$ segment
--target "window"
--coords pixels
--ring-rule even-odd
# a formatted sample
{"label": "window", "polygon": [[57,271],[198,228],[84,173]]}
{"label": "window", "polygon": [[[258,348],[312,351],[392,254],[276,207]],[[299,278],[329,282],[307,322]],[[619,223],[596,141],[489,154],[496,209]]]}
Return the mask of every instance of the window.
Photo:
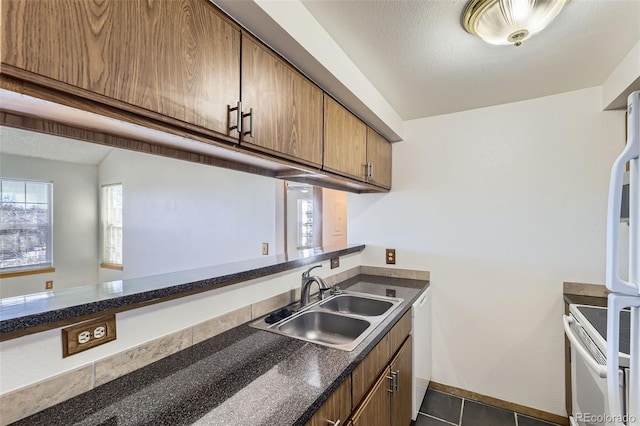
{"label": "window", "polygon": [[122,270],[122,235],[123,213],[123,195],[122,184],[115,184],[102,186],[102,207],[103,245],[102,256],[103,262],[100,266],[109,268]]}
{"label": "window", "polygon": [[52,240],[53,212],[52,201],[53,183],[19,180],[1,178],[0,183],[0,269],[3,273],[16,271],[52,268],[53,254]]}
{"label": "window", "polygon": [[313,220],[314,212],[312,199],[298,199],[298,218],[297,222],[298,226],[298,248],[301,249],[314,247],[314,225]]}

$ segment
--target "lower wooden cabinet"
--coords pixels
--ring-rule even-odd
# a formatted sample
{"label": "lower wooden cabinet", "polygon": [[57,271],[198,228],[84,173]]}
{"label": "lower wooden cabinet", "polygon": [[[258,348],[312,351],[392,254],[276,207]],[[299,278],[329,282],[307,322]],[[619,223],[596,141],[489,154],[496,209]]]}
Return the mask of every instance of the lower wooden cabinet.
{"label": "lower wooden cabinet", "polygon": [[307,424],[307,426],[325,426],[334,425],[339,420],[339,426],[408,426],[411,422],[412,396],[412,339],[410,335],[411,325],[411,314],[409,310],[383,338],[321,407]]}
{"label": "lower wooden cabinet", "polygon": [[351,381],[349,376],[319,409],[307,424],[307,426],[326,426],[334,424],[342,425],[350,415],[352,409],[351,400]]}
{"label": "lower wooden cabinet", "polygon": [[377,381],[373,388],[368,394],[363,403],[353,416],[352,421],[354,426],[389,426],[391,411],[391,401],[390,397],[393,385],[393,381],[389,373],[391,369],[387,368]]}
{"label": "lower wooden cabinet", "polygon": [[394,383],[393,390],[390,396],[391,404],[391,417],[390,426],[406,426],[411,423],[412,399],[412,338],[410,335],[404,343],[392,362],[390,368],[390,375]]}

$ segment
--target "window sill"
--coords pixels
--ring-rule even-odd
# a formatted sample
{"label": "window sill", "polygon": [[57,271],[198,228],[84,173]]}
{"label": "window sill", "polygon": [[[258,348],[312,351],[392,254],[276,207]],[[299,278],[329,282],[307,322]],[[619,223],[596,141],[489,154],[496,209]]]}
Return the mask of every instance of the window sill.
{"label": "window sill", "polygon": [[55,267],[47,267],[49,268],[44,268],[28,270],[23,270],[8,272],[0,272],[0,278],[6,278],[31,275],[46,273],[50,273],[55,272]]}
{"label": "window sill", "polygon": [[101,263],[100,266],[101,268],[110,269],[114,270],[123,271],[123,265],[107,263]]}

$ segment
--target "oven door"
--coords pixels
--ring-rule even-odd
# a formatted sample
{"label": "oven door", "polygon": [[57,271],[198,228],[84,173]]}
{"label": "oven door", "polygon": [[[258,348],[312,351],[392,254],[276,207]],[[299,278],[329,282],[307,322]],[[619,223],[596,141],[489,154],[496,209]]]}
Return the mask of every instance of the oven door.
{"label": "oven door", "polygon": [[[587,426],[607,426],[609,410],[608,405],[606,371],[606,367],[603,354],[597,354],[598,349],[572,315],[564,317],[565,332],[571,343],[571,366],[572,400],[573,411],[571,419],[572,425]],[[620,370],[621,381],[620,394],[624,398],[624,380],[622,371]]]}

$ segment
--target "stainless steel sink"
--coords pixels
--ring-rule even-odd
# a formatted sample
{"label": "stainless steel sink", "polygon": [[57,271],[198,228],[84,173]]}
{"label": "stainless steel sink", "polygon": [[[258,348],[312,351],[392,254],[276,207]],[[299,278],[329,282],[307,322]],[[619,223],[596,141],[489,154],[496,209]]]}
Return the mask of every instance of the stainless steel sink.
{"label": "stainless steel sink", "polygon": [[352,342],[360,336],[371,324],[369,321],[352,317],[338,315],[327,312],[318,311],[305,312],[282,324],[277,328],[284,334],[306,340],[331,344],[336,345],[344,345]]}
{"label": "stainless steel sink", "polygon": [[393,307],[393,302],[348,294],[341,294],[329,300],[321,302],[319,306],[324,309],[336,312],[365,316],[378,316],[383,314]]}
{"label": "stainless steel sink", "polygon": [[252,327],[310,342],[343,350],[351,351],[361,342],[402,303],[404,299],[394,298],[347,291],[306,306],[289,317],[272,324],[266,323],[264,317],[250,324]]}

